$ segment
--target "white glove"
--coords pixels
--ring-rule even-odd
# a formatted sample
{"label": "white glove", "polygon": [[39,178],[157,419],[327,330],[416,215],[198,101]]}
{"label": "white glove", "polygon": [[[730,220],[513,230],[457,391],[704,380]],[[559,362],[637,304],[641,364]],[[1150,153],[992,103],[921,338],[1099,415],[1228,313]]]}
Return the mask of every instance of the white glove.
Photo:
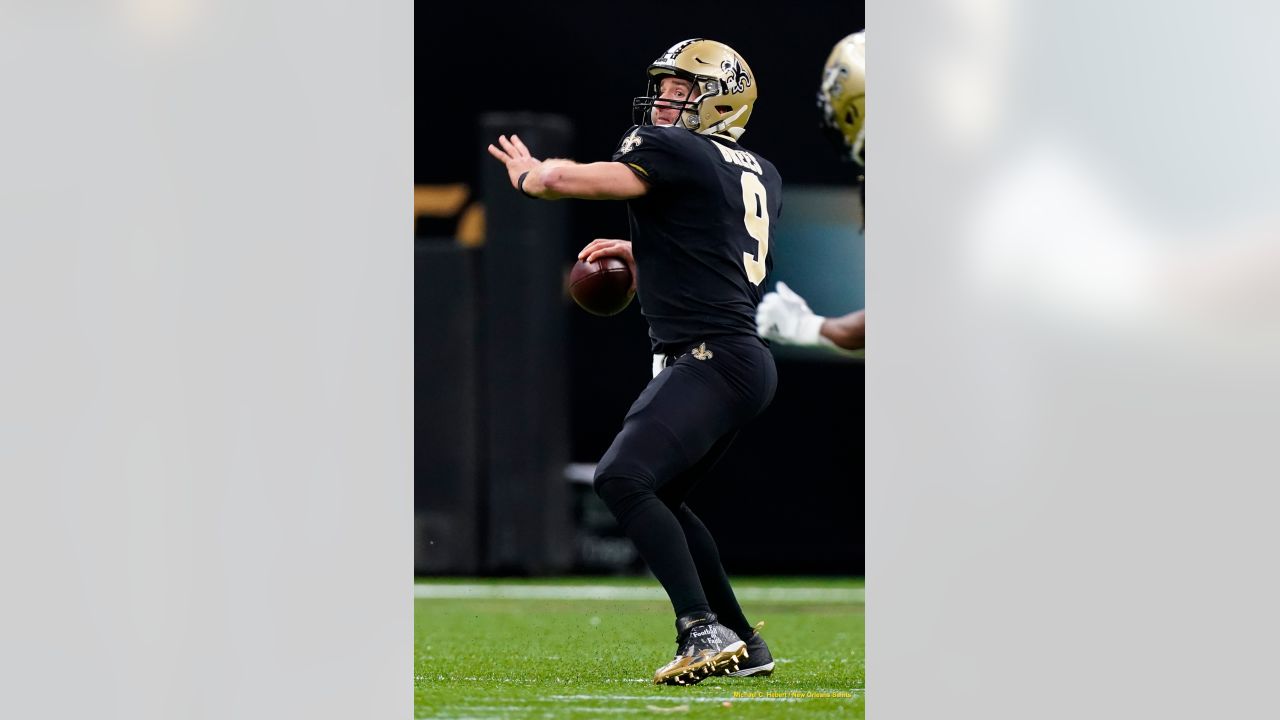
{"label": "white glove", "polygon": [[790,344],[810,346],[827,346],[832,345],[831,341],[821,335],[821,327],[826,318],[815,314],[808,306],[804,299],[794,292],[784,282],[778,282],[776,290],[765,295],[757,309],[757,331],[762,338]]}

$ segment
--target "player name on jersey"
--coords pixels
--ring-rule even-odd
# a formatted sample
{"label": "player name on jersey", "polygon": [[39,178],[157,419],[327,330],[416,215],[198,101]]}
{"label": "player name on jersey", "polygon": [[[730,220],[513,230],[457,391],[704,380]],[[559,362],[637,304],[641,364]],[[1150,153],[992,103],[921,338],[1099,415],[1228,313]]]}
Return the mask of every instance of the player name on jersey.
{"label": "player name on jersey", "polygon": [[763,174],[762,168],[757,160],[751,153],[743,150],[735,150],[724,146],[717,142],[711,142],[720,152],[724,160],[748,169],[758,174]]}

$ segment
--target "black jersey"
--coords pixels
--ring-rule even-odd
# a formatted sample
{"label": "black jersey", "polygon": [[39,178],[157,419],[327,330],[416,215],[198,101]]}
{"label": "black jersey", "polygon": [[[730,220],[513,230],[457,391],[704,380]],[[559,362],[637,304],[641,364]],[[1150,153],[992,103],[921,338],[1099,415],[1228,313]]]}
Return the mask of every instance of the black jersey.
{"label": "black jersey", "polygon": [[636,126],[627,132],[612,159],[627,165],[650,185],[649,193],[628,202],[632,247],[638,270],[638,292],[643,314],[649,323],[653,352],[683,352],[707,337],[730,334],[756,334],[755,310],[763,295],[765,274],[772,268],[773,226],[781,212],[781,178],[772,163],[729,140],[700,135],[679,126]]}

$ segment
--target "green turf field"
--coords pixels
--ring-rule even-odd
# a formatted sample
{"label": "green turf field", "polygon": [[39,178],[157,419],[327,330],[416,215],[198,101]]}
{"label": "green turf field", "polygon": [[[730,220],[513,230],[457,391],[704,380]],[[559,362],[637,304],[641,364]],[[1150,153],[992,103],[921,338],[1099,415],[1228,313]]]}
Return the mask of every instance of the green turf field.
{"label": "green turf field", "polygon": [[671,658],[675,651],[673,617],[668,603],[653,579],[583,579],[418,581],[415,590],[415,715],[419,718],[567,718],[640,717],[797,718],[864,717],[864,609],[862,581],[800,578],[743,580],[734,583],[751,622],[767,621],[763,633],[778,664],[772,676],[763,678],[712,678],[692,687],[654,686],[652,672]]}

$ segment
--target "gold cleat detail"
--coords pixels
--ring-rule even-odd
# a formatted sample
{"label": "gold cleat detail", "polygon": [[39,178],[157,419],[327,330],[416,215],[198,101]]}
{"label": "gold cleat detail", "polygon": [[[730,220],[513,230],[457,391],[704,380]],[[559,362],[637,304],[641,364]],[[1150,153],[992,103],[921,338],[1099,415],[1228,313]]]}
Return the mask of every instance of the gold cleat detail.
{"label": "gold cleat detail", "polygon": [[747,657],[747,650],[744,642],[740,640],[727,646],[721,652],[713,654],[708,651],[695,657],[679,656],[656,671],[654,678],[654,684],[682,685],[691,685],[700,682],[707,677],[736,669],[742,658]]}

